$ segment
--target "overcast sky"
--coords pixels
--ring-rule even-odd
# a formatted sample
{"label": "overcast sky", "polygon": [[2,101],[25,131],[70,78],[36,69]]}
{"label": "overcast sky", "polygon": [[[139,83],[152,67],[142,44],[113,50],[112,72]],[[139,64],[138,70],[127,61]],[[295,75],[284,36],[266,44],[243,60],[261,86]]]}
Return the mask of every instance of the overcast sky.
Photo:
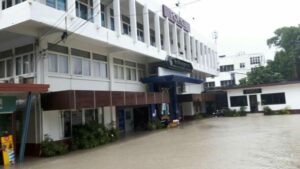
{"label": "overcast sky", "polygon": [[[232,55],[243,51],[247,53],[263,53],[267,59],[272,59],[274,56],[274,48],[272,51],[266,44],[266,40],[274,35],[273,32],[278,28],[284,26],[295,26],[300,24],[300,0],[200,0],[194,3],[195,0],[181,0],[182,7],[181,10],[181,15],[190,22],[193,27],[198,26],[197,31],[208,38],[212,38],[212,32],[217,31],[219,35],[218,42],[218,51],[219,55],[225,54],[226,55]],[[161,1],[171,7],[173,7],[178,0],[163,0]]]}

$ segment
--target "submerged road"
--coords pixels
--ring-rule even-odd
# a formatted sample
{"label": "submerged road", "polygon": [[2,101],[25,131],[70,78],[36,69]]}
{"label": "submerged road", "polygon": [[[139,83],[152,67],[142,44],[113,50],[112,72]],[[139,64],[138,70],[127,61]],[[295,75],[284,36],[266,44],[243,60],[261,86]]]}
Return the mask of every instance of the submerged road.
{"label": "submerged road", "polygon": [[163,130],[130,137],[116,143],[88,150],[74,152],[67,155],[57,157],[31,160],[27,160],[25,164],[13,167],[15,169],[300,169],[300,115],[270,116],[264,116],[260,114],[254,114],[246,117],[234,118],[217,118],[193,121],[185,124],[181,128],[173,129]]}

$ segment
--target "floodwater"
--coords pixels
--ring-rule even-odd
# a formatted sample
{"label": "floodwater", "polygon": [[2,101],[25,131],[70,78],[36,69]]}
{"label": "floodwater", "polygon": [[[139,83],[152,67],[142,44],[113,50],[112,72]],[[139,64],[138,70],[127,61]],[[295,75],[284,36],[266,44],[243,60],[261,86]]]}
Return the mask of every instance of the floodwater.
{"label": "floodwater", "polygon": [[296,169],[300,168],[300,115],[270,116],[264,116],[260,114],[254,114],[247,117],[229,118],[217,118],[195,121],[183,124],[180,128],[149,132],[135,136],[128,137],[124,140],[109,145],[87,150],[74,152],[67,155],[52,158],[36,159],[28,159],[25,164],[13,167],[17,169]]}

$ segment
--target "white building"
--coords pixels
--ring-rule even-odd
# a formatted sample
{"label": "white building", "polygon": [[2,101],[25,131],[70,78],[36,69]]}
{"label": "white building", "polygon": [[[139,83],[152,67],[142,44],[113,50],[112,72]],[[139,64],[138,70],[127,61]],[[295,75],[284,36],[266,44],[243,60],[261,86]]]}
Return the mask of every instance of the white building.
{"label": "white building", "polygon": [[233,109],[239,110],[241,106],[245,106],[246,111],[253,112],[262,112],[264,107],[266,106],[270,107],[273,111],[284,109],[286,108],[292,112],[290,113],[300,113],[300,105],[298,102],[298,97],[300,94],[300,81],[293,81],[291,82],[285,82],[269,84],[256,85],[240,87],[234,87],[225,89],[227,93],[228,103],[228,108]]}
{"label": "white building", "polygon": [[70,139],[72,125],[89,123],[90,121],[95,120],[108,126],[118,127],[122,130],[129,131],[134,130],[137,113],[142,112],[145,118],[156,116],[166,104],[170,103],[170,111],[173,118],[179,118],[184,114],[194,115],[196,111],[187,111],[194,108],[193,100],[189,100],[188,104],[178,105],[177,95],[188,94],[200,94],[203,90],[202,83],[207,76],[217,76],[217,53],[215,45],[198,34],[192,26],[173,12],[167,7],[155,1],[145,0],[33,0],[22,1],[14,0],[0,0],[0,82],[5,83],[21,83],[50,84],[49,93],[35,96],[33,107],[34,114],[31,119],[28,143],[35,145],[39,144],[46,134],[56,140]]}
{"label": "white building", "polygon": [[238,53],[240,54],[229,56],[223,55],[219,56],[219,74],[216,76],[206,78],[206,87],[210,88],[219,87],[223,87],[235,85],[238,85],[240,80],[243,78],[245,78],[247,73],[254,70],[257,67],[261,66],[265,66],[266,63],[264,55],[257,53],[247,54],[244,52]]}

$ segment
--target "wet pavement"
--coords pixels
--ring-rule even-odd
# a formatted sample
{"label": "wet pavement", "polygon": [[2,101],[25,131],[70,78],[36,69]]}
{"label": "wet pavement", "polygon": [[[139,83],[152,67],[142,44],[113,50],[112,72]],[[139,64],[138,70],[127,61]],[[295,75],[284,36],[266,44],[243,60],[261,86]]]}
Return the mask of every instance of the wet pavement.
{"label": "wet pavement", "polygon": [[58,157],[33,160],[28,160],[25,164],[14,167],[14,169],[296,169],[300,168],[300,115],[272,116],[264,116],[260,114],[254,114],[247,117],[231,118],[216,118],[190,122],[184,124],[181,128],[157,131],[127,138],[119,142],[88,150],[73,152],[67,155]]}

